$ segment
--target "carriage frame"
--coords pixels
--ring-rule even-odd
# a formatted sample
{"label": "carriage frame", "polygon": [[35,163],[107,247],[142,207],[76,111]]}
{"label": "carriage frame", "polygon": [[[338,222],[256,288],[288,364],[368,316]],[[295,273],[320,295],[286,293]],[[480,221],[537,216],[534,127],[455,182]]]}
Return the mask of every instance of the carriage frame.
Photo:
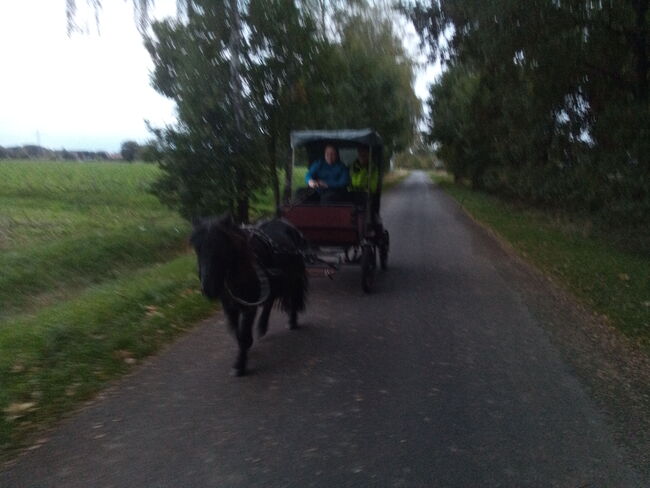
{"label": "carriage frame", "polygon": [[[322,156],[325,145],[332,144],[339,150],[359,147],[365,144],[369,149],[368,187],[362,192],[346,192],[350,200],[324,203],[309,203],[300,198],[280,209],[281,215],[301,231],[310,245],[306,258],[308,269],[312,274],[322,275],[332,277],[341,264],[356,264],[361,266],[361,282],[364,292],[369,293],[373,287],[378,258],[382,271],[387,269],[389,246],[389,233],[384,227],[379,215],[384,167],[382,141],[378,133],[371,129],[355,130],[307,130],[291,132],[292,164],[295,165],[296,149],[302,147],[306,149],[309,161],[313,161]],[[370,177],[375,167],[378,173],[377,192],[372,193],[370,187]]]}

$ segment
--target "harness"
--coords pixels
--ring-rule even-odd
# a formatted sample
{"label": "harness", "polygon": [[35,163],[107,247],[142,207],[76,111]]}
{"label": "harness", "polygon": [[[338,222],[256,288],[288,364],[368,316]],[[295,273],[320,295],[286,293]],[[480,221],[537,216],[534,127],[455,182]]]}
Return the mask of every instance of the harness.
{"label": "harness", "polygon": [[[253,263],[253,267],[260,285],[260,298],[256,301],[250,302],[235,295],[228,284],[227,278],[224,284],[226,290],[234,302],[244,306],[258,306],[266,302],[271,294],[271,290],[269,278],[274,276],[278,276],[283,272],[277,268],[264,268],[258,264],[258,256],[255,255],[255,263]],[[290,251],[279,246],[263,231],[256,227],[250,226],[246,226],[240,229],[246,233],[249,246],[253,239],[258,239],[269,251],[271,255],[290,254],[296,254],[296,251]]]}
{"label": "harness", "polygon": [[235,295],[228,284],[228,280],[226,280],[224,284],[226,290],[234,302],[244,306],[258,306],[267,301],[271,293],[269,280],[265,271],[255,263],[253,266],[259,282],[260,284],[260,294],[261,298],[257,301],[253,302],[249,302]]}

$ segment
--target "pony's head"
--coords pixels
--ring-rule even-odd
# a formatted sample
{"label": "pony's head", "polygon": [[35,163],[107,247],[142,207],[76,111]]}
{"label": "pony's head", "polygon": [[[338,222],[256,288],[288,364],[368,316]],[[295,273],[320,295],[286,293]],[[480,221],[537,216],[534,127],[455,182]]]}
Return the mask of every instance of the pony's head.
{"label": "pony's head", "polygon": [[216,219],[202,219],[193,221],[193,230],[190,241],[197,255],[199,277],[203,294],[211,299],[215,299],[222,294],[226,278],[232,273],[234,267],[241,257],[242,238],[231,217],[223,217]]}

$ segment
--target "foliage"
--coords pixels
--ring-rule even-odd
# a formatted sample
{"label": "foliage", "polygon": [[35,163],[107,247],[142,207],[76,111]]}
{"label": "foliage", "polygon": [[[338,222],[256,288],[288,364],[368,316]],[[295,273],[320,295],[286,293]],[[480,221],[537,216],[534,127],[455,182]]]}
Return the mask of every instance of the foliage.
{"label": "foliage", "polygon": [[134,141],[126,141],[122,143],[120,152],[123,159],[129,162],[133,162],[138,154],[140,147],[138,143]]}
{"label": "foliage", "polygon": [[[304,126],[309,119],[314,98],[307,91],[312,84],[321,44],[316,35],[317,30],[313,19],[292,0],[252,0],[249,5],[246,20],[251,31],[247,53],[247,82],[250,87],[250,97],[265,140],[265,151],[259,157],[264,159],[272,177],[272,186],[276,208],[280,203],[280,185],[278,174],[280,168],[284,169],[286,177],[285,185],[290,192],[292,172],[288,143],[290,130]],[[284,199],[291,198],[289,193]]]}
{"label": "foliage", "polygon": [[[155,0],[131,0],[138,27],[143,33],[148,23],[150,7],[155,3]],[[77,24],[77,16],[78,0],[66,0],[66,10],[67,30],[68,36],[74,32],[83,30]],[[99,15],[102,8],[102,0],[85,0],[87,4],[93,8],[95,13],[95,21],[99,28]],[[185,0],[179,0],[176,7],[181,11],[185,4]]]}
{"label": "foliage", "polygon": [[395,168],[407,170],[433,170],[442,166],[437,157],[434,153],[421,153],[406,151],[396,154],[394,160],[394,164]]}
{"label": "foliage", "polygon": [[341,76],[334,86],[338,93],[336,108],[337,114],[334,118],[340,127],[371,127],[378,131],[383,139],[387,158],[391,157],[393,153],[407,148],[413,139],[420,113],[420,103],[415,95],[412,87],[414,82],[413,65],[404,50],[401,40],[397,37],[390,19],[370,18],[361,14],[347,18],[342,29],[342,37],[339,50],[341,69],[335,72]]}
{"label": "foliage", "polygon": [[419,132],[407,150],[401,152],[395,155],[393,159],[393,165],[395,168],[415,170],[427,170],[442,169],[443,165],[436,153],[434,146],[427,143],[425,134]]}
{"label": "foliage", "polygon": [[158,156],[154,143],[149,142],[139,146],[138,151],[136,157],[137,160],[149,163],[156,162],[156,159]]}
{"label": "foliage", "polygon": [[[310,127],[330,129],[371,127],[379,132],[385,145],[387,160],[396,152],[408,147],[413,138],[421,110],[420,103],[413,90],[413,64],[407,55],[390,18],[375,10],[365,14],[359,13],[338,14],[337,41],[324,41],[320,47],[313,76],[307,89],[310,99],[311,114],[308,122]],[[356,8],[350,12],[358,12]]]}
{"label": "foliage", "polygon": [[[374,0],[252,0],[245,2],[230,0],[185,0],[178,3],[176,18],[152,23],[144,41],[154,63],[152,83],[156,90],[176,102],[178,124],[154,130],[155,145],[142,153],[147,159],[159,162],[163,172],[153,190],[161,200],[187,218],[226,211],[237,214],[240,220],[247,221],[249,200],[270,181],[277,207],[280,201],[278,172],[283,168],[285,176],[285,199],[290,198],[292,174],[288,143],[290,130],[304,128],[354,128],[371,127],[379,131],[386,143],[387,157],[409,145],[420,113],[420,104],[413,91],[413,66],[394,30],[394,13],[386,2]],[[148,23],[147,12],[152,0],[133,2],[141,27]],[[67,7],[69,26],[74,26],[76,1],[68,0]],[[88,0],[98,14],[101,2]]]}
{"label": "foliage", "polygon": [[93,161],[112,160],[107,152],[103,151],[70,151],[65,149],[55,150],[39,146],[28,145],[0,148],[0,159],[21,160],[66,160],[89,161]]}
{"label": "foliage", "polygon": [[231,72],[231,64],[239,61],[239,52],[231,53],[240,28],[236,23],[239,13],[232,10],[228,1],[200,1],[196,0],[188,14],[186,23],[170,19],[152,24],[153,35],[145,42],[154,62],[153,85],[158,91],[176,102],[178,124],[155,131],[158,152],[164,174],[153,189],[163,202],[179,209],[182,215],[187,218],[230,211],[244,221],[248,219],[248,202],[255,190],[261,188],[268,179],[268,172],[259,157],[261,140],[261,133],[248,100],[240,92],[242,84],[240,74]]}
{"label": "foliage", "polygon": [[448,0],[427,3],[419,2],[409,10],[423,40],[448,68],[439,84],[432,87],[430,138],[440,145],[440,155],[457,178],[470,180],[474,186],[546,206],[558,206],[596,215],[605,223],[639,228],[647,225],[650,203],[650,111],[648,95],[648,32],[650,24],[648,0],[591,2],[587,0],[547,1],[497,0],[489,3],[469,0]]}
{"label": "foliage", "polygon": [[[157,195],[187,218],[233,210],[243,201],[253,198],[256,191],[271,183],[277,205],[280,200],[279,169],[285,169],[285,199],[290,196],[292,172],[288,143],[290,130],[302,128],[374,127],[383,135],[390,155],[392,151],[408,146],[419,114],[419,104],[412,90],[412,65],[387,19],[374,20],[364,15],[337,16],[339,37],[332,41],[313,17],[304,3],[291,0],[251,1],[234,8],[230,2],[197,1],[190,2],[186,21],[169,20],[152,24],[153,35],[146,42],[155,64],[153,80],[156,89],[177,102],[179,125],[155,130],[157,155],[164,173],[154,188]],[[233,18],[236,12],[241,18],[241,32],[246,32],[238,46],[238,56],[231,56],[232,40],[238,35]],[[237,120],[240,111],[244,116]]]}

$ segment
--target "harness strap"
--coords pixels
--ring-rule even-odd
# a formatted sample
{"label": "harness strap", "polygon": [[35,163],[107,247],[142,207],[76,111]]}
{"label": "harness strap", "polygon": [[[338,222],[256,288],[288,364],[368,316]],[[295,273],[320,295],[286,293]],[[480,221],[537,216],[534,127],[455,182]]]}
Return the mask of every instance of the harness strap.
{"label": "harness strap", "polygon": [[[226,279],[225,286],[226,290],[232,299],[237,303],[244,306],[258,306],[267,301],[271,293],[269,279],[271,277],[282,275],[282,270],[278,268],[265,268],[261,266],[256,262],[253,266],[260,285],[260,297],[257,301],[249,302],[235,295],[232,291]],[[305,255],[301,252],[291,251],[279,247],[265,232],[258,228],[251,226],[241,228],[248,236],[249,243],[254,238],[259,239],[269,250],[274,255]]]}
{"label": "harness strap", "polygon": [[238,304],[246,306],[258,306],[267,301],[271,293],[269,281],[268,277],[265,271],[256,264],[253,265],[253,266],[260,285],[260,300],[253,302],[249,302],[235,295],[232,291],[226,280],[225,284],[225,288],[232,299]]}
{"label": "harness strap", "polygon": [[243,227],[243,229],[248,235],[249,243],[252,239],[256,238],[268,248],[273,255],[295,255],[300,254],[300,251],[294,249],[290,249],[285,246],[280,245],[261,229],[254,226]]}

